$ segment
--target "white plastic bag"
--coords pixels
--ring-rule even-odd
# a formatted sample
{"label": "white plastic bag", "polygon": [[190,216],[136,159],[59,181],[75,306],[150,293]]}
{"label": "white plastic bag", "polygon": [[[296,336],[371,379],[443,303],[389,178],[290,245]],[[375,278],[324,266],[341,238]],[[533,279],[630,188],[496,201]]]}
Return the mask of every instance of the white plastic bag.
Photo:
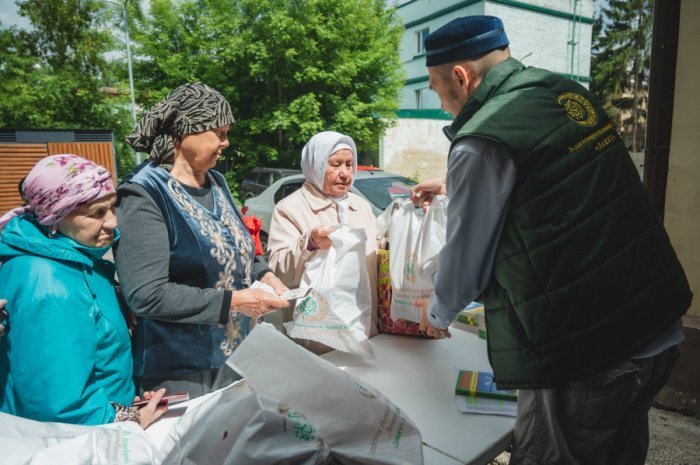
{"label": "white plastic bag", "polygon": [[297,301],[291,322],[285,323],[285,328],[289,337],[314,340],[338,350],[374,357],[368,336],[371,320],[372,292],[365,260],[367,238],[364,229],[354,229],[347,225],[337,225],[329,237],[333,243],[330,249],[318,251],[314,257],[306,263],[300,286],[313,288],[309,296]]}
{"label": "white plastic bag", "polygon": [[0,442],[1,464],[6,465],[154,465],[155,447],[139,425],[132,422],[115,423],[97,426],[86,426],[58,423],[33,421],[0,412]]}
{"label": "white plastic bag", "polygon": [[164,439],[160,436],[155,442],[162,444],[156,462],[165,465],[264,465],[268,464],[321,465],[341,464],[348,465],[419,465],[423,463],[421,435],[413,423],[393,404],[374,388],[348,375],[339,368],[297,345],[269,324],[260,322],[226,362],[245,378],[228,387],[207,395],[205,400],[193,399],[182,417],[166,419],[173,425]]}
{"label": "white plastic bag", "polygon": [[414,303],[429,299],[433,289],[433,276],[436,270],[438,255],[446,241],[447,207],[448,202],[446,196],[436,196],[425,214],[421,208],[417,208],[409,201],[404,201],[391,217],[388,234],[389,238],[390,270],[392,287],[391,318],[395,320],[402,318],[409,321],[420,322],[423,310],[421,306]]}
{"label": "white plastic bag", "polygon": [[228,387],[212,393],[207,400],[186,412],[169,432],[162,445],[157,462],[163,465],[189,465],[193,464],[234,465],[240,464],[253,465],[279,464],[312,465],[327,463],[330,450],[317,429],[300,413],[280,402],[266,397],[258,392],[244,379]]}

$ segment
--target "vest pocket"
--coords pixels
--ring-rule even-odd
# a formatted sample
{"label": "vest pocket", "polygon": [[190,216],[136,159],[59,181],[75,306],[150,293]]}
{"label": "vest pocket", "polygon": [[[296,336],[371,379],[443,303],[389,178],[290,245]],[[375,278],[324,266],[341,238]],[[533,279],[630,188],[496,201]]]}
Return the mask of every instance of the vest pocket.
{"label": "vest pocket", "polygon": [[527,335],[523,324],[516,312],[513,306],[510,302],[506,302],[509,319],[514,330],[521,345],[530,356],[533,359],[539,363],[541,360],[541,356]]}

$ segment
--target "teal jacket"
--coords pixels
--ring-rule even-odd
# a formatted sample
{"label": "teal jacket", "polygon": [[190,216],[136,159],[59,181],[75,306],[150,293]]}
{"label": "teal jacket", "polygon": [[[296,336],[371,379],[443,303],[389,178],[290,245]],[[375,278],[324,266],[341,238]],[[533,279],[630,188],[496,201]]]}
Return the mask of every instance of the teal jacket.
{"label": "teal jacket", "polygon": [[130,405],[135,392],[132,376],[132,359],[129,333],[115,292],[113,264],[101,258],[110,248],[88,248],[59,233],[49,238],[46,229],[24,215],[10,221],[0,236],[0,297],[9,300],[6,308],[9,314],[7,335],[0,340],[0,411],[35,420],[82,424],[100,424],[112,422],[116,415],[110,401]]}

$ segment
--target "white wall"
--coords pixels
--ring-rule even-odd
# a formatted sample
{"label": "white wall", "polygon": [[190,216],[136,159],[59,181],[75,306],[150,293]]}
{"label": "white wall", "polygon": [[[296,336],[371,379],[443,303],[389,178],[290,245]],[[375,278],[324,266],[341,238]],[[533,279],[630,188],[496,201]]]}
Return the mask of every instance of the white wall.
{"label": "white wall", "polygon": [[408,177],[412,177],[417,174],[420,180],[426,180],[431,178],[445,175],[447,168],[447,157],[450,144],[442,130],[443,127],[449,125],[450,120],[422,119],[399,119],[396,125],[388,130],[382,142],[380,149],[380,162],[385,171],[401,174]]}
{"label": "white wall", "polygon": [[700,42],[700,24],[697,20],[700,15],[700,2],[693,0],[681,2],[679,41],[677,60],[672,135],[670,151],[664,222],[680,260],[684,268],[695,296],[689,314],[700,318],[700,158],[698,154],[700,147],[700,133],[697,122],[700,109],[700,88],[697,83],[697,77],[700,73],[700,61],[697,56],[697,46]]}
{"label": "white wall", "polygon": [[[568,43],[571,36],[572,22],[571,20],[495,3],[486,3],[486,14],[500,17],[503,21],[506,32],[509,38],[511,53],[514,58],[523,60],[525,64],[550,70],[555,72],[569,74],[571,67],[571,48]],[[592,25],[580,22],[576,24],[574,56],[574,74],[580,76],[589,76],[590,72],[591,41]],[[592,5],[592,1],[588,0],[581,3]],[[542,1],[538,3],[552,3]]]}

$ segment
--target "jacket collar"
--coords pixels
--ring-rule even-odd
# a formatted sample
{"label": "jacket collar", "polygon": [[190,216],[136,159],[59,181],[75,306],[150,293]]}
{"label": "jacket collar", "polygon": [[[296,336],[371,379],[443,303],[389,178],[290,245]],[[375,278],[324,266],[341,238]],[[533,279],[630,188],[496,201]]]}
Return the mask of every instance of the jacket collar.
{"label": "jacket collar", "polygon": [[[4,260],[17,256],[28,254],[54,259],[78,263],[91,267],[110,249],[111,245],[98,248],[87,247],[58,232],[52,238],[47,228],[37,223],[31,215],[23,215],[12,219],[0,235],[0,258]],[[115,228],[115,239],[113,243],[117,241],[120,233]]]}
{"label": "jacket collar", "polygon": [[498,94],[501,87],[511,76],[525,68],[525,66],[517,60],[513,58],[508,58],[488,71],[473,93],[469,98],[466,104],[450,125],[443,128],[443,132],[451,142],[462,127],[489,99]]}
{"label": "jacket collar", "polygon": [[[311,182],[307,180],[303,184],[301,188],[302,195],[312,209],[315,213],[328,208],[334,207],[334,201],[314,186]],[[355,206],[353,196],[348,192],[347,200],[349,208],[354,211],[358,209]]]}

